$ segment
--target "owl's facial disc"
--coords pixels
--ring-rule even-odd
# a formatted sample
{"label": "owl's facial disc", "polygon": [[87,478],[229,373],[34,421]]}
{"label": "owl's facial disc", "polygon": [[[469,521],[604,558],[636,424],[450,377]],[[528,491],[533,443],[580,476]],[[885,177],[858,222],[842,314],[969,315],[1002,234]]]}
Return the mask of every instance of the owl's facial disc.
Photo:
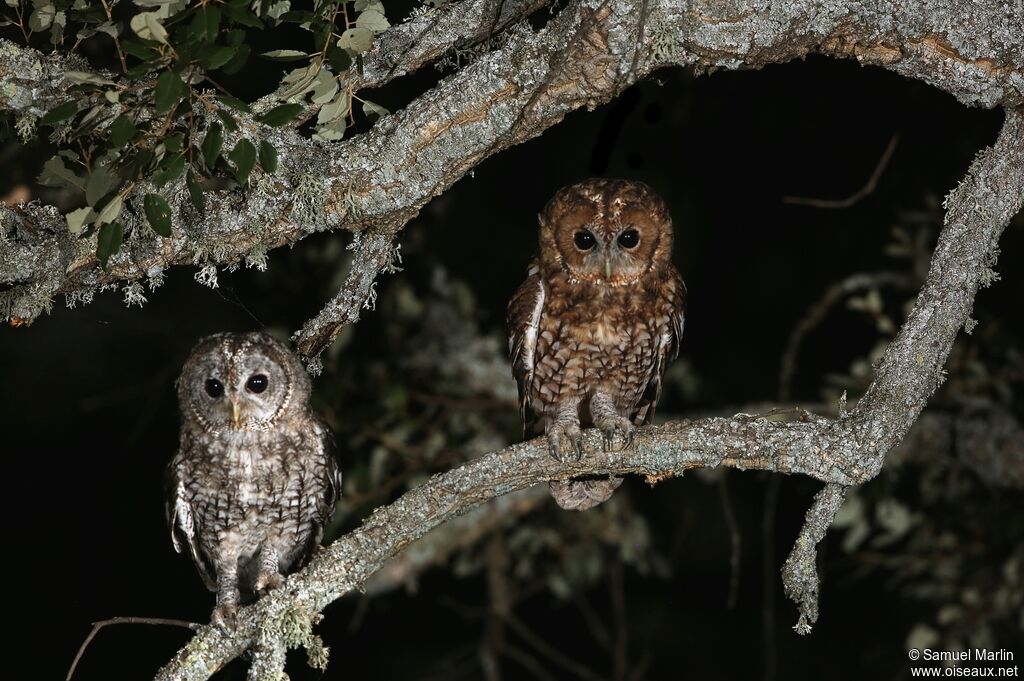
{"label": "owl's facial disc", "polygon": [[571,253],[563,253],[563,267],[572,279],[600,285],[621,286],[635,283],[649,269],[645,260],[639,256],[642,240],[640,228],[630,225],[611,224],[607,221],[596,221],[589,224],[574,227],[567,225],[571,234]]}
{"label": "owl's facial disc", "polygon": [[243,353],[232,348],[222,353],[214,353],[198,374],[199,389],[194,391],[196,403],[192,405],[193,411],[209,428],[226,431],[258,431],[272,427],[281,415],[291,407],[292,391],[288,377],[279,362],[248,346]]}
{"label": "owl's facial disc", "polygon": [[223,333],[207,337],[197,344],[186,361],[177,383],[180,404],[193,420],[209,432],[241,434],[268,430],[306,410],[311,386],[298,358],[294,356],[286,345],[261,332],[246,333]]}

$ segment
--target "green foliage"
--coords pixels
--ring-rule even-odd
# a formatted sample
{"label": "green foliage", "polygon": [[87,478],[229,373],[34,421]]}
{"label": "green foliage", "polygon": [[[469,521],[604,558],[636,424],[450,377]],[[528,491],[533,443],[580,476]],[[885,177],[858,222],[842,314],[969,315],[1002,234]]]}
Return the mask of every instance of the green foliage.
{"label": "green foliage", "polygon": [[205,211],[205,198],[204,191],[196,175],[190,170],[187,175],[186,184],[190,197],[191,202],[197,211],[201,213]]}
{"label": "green foliage", "polygon": [[122,114],[115,119],[110,128],[109,144],[111,149],[116,150],[121,148],[137,134],[137,128],[128,116]]}
{"label": "green foliage", "polygon": [[220,154],[223,142],[222,126],[218,123],[213,123],[209,128],[202,144],[202,152],[207,168],[213,168]]}
{"label": "green foliage", "polygon": [[258,121],[274,127],[280,126],[290,121],[298,116],[304,109],[302,105],[293,103],[291,104],[283,104],[272,109],[258,118]]}
{"label": "green foliage", "polygon": [[97,257],[100,261],[101,265],[106,268],[109,258],[120,250],[123,238],[123,229],[120,223],[115,222],[102,225],[99,231],[97,242]]}
{"label": "green foliage", "polygon": [[147,218],[151,226],[155,232],[164,237],[171,237],[171,213],[170,208],[166,200],[161,196],[157,194],[146,194],[144,201],[144,210]]}
{"label": "green foliage", "polygon": [[245,186],[248,182],[249,175],[256,161],[257,155],[256,148],[249,140],[242,138],[235,146],[228,156],[229,160],[234,164],[234,174],[239,184]]}
{"label": "green foliage", "polygon": [[266,172],[271,173],[276,171],[278,164],[278,155],[276,150],[267,140],[260,143],[258,154],[260,164]]}
{"label": "green foliage", "polygon": [[[25,141],[44,134],[58,146],[56,154],[46,162],[39,183],[72,191],[85,204],[66,213],[69,232],[84,238],[97,237],[96,255],[103,265],[119,250],[125,227],[119,221],[123,205],[138,184],[167,188],[183,181],[195,210],[205,211],[207,180],[227,173],[245,188],[258,160],[263,173],[274,173],[279,165],[278,152],[264,137],[261,125],[297,127],[314,118],[312,136],[325,141],[342,139],[353,121],[352,102],[363,101],[363,110],[370,118],[386,114],[385,109],[357,97],[347,72],[362,65],[361,54],[370,48],[376,35],[390,27],[380,0],[318,0],[300,7],[289,0],[223,0],[191,3],[186,0],[134,0],[117,3],[101,0],[7,0],[0,9],[0,23],[19,27],[24,40],[39,48],[38,35],[47,35],[52,49],[90,47],[88,54],[117,54],[118,73],[68,71],[63,74],[67,101],[52,103],[51,109],[21,135]],[[257,34],[265,45],[267,34],[289,23],[308,33],[308,44],[299,49],[286,45],[263,52],[253,68],[266,69],[266,60],[297,64],[283,76],[269,107],[262,103],[254,115],[248,103],[225,91],[216,74],[237,74],[247,66]],[[142,204],[150,225],[160,236],[171,236],[171,211],[166,199],[147,191]],[[226,144],[232,145],[226,158],[221,155]]]}
{"label": "green foliage", "polygon": [[43,116],[38,123],[41,125],[52,125],[70,118],[78,112],[78,104],[74,101],[70,101],[56,107]]}
{"label": "green foliage", "polygon": [[157,114],[167,114],[178,102],[182,97],[185,91],[185,86],[177,74],[172,71],[164,71],[157,80],[154,92],[154,96],[155,110]]}

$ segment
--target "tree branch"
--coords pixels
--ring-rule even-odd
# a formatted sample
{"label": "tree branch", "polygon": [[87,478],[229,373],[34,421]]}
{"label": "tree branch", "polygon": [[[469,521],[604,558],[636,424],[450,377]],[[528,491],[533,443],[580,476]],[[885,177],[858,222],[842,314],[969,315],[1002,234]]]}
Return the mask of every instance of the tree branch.
{"label": "tree branch", "polygon": [[889,286],[904,289],[912,289],[915,283],[913,277],[904,273],[882,271],[882,272],[853,274],[829,286],[813,305],[808,309],[791,331],[780,364],[778,385],[779,385],[779,402],[786,402],[790,400],[793,377],[795,373],[800,349],[805,336],[818,326],[833,307],[844,298],[856,292]]}
{"label": "tree branch", "polygon": [[[436,477],[373,514],[359,529],[339,539],[282,588],[242,610],[233,633],[206,626],[157,676],[161,679],[204,679],[247,649],[258,649],[254,677],[279,672],[287,647],[317,645],[311,629],[318,612],[330,602],[358,588],[408,543],[488,500],[541,482],[581,475],[644,474],[655,480],[699,467],[725,466],[809,475],[828,484],[816,500],[783,577],[788,591],[799,600],[802,624],[813,624],[817,609],[813,548],[831,521],[846,486],[867,482],[879,472],[886,453],[899,443],[943,378],[943,366],[958,330],[969,318],[977,288],[992,281],[999,235],[1024,200],[1024,115],[1024,48],[1018,38],[1024,7],[995,0],[937,8],[923,0],[894,6],[891,2],[816,0],[771,3],[664,0],[574,0],[538,32],[521,25],[508,32],[506,44],[471,63],[367,133],[338,144],[317,144],[287,130],[272,130],[240,116],[240,134],[269,139],[279,151],[280,169],[276,175],[254,175],[250,188],[211,193],[206,214],[196,214],[180,185],[166,191],[176,221],[172,238],[162,240],[144,229],[132,229],[122,250],[103,271],[97,264],[92,240],[73,238],[57,209],[36,204],[0,210],[0,319],[22,325],[49,308],[53,297],[156,276],[169,266],[188,264],[211,267],[258,262],[264,252],[323,229],[369,230],[343,291],[298,337],[313,354],[355,317],[391,253],[392,236],[425,205],[487,157],[536,136],[574,110],[599,106],[657,67],[754,68],[817,53],[852,58],[928,82],[973,105],[1007,107],[1007,119],[995,146],[980,153],[958,188],[948,196],[946,221],[917,304],[879,364],[874,383],[852,411],[833,420],[804,413],[798,422],[782,422],[744,416],[701,419],[641,429],[630,451],[603,453],[597,433],[587,432],[584,444],[593,455],[569,464],[552,461],[542,440],[514,445]],[[73,61],[0,42],[0,106],[37,117],[39,104],[56,100]],[[141,197],[150,187],[136,186],[122,218],[128,228],[141,226]],[[455,46],[469,34],[464,30],[439,41]]]}
{"label": "tree branch", "polygon": [[101,629],[111,625],[126,624],[140,624],[174,626],[197,630],[200,624],[178,619],[121,616],[95,622],[89,633],[80,646],[72,662],[66,675],[66,681],[71,681],[79,663],[89,645]]}
{"label": "tree branch", "polygon": [[376,596],[393,590],[402,586],[413,587],[418,576],[428,569],[444,564],[459,550],[469,547],[515,519],[528,514],[548,502],[550,496],[544,486],[535,486],[499,497],[490,502],[448,522],[406,548],[371,577],[365,585],[366,596]]}
{"label": "tree branch", "polygon": [[899,133],[895,133],[891,138],[868,179],[861,188],[843,199],[825,199],[797,196],[783,196],[781,202],[794,205],[802,205],[825,209],[843,209],[851,207],[875,191],[876,187],[896,148],[899,138]]}
{"label": "tree branch", "polygon": [[816,494],[812,507],[806,512],[805,521],[794,546],[782,569],[783,584],[786,595],[797,604],[800,612],[799,620],[794,628],[799,634],[809,634],[818,617],[818,599],[819,581],[816,564],[817,555],[816,546],[824,537],[829,527],[838,513],[846,494],[847,487],[835,484],[828,484]]}
{"label": "tree branch", "polygon": [[[161,239],[147,229],[132,229],[121,251],[103,271],[96,260],[94,237],[82,240],[70,234],[59,210],[38,204],[0,208],[0,299],[0,318],[21,325],[33,321],[61,293],[88,298],[96,288],[152,277],[175,265],[201,265],[208,283],[216,267],[259,263],[267,250],[295,242],[315,231],[336,229],[397,231],[424,206],[490,155],[537,136],[575,109],[600,105],[657,68],[672,65],[692,66],[699,70],[756,68],[817,52],[878,65],[933,84],[970,104],[1015,106],[1024,101],[1024,50],[1016,34],[1024,18],[1020,4],[990,0],[936,9],[922,0],[895,8],[891,3],[825,0],[779,3],[692,3],[679,0],[650,0],[642,27],[636,18],[642,1],[577,0],[568,4],[541,31],[518,25],[507,33],[507,42],[462,69],[366,133],[337,144],[319,144],[288,130],[271,129],[240,115],[240,131],[226,136],[228,145],[239,135],[268,139],[279,151],[279,171],[273,175],[254,175],[249,188],[210,193],[206,214],[197,214],[179,183],[165,190],[176,225],[171,238]],[[49,57],[2,39],[0,46],[0,107],[33,117],[64,97],[64,71],[82,67],[73,58]],[[380,69],[401,73],[441,54],[441,46],[481,40],[479,26],[457,18],[465,3],[451,3],[448,18],[428,32],[430,47],[414,48],[403,57],[384,56],[394,45],[406,45],[428,13],[389,30],[377,42]],[[142,196],[153,188],[139,183],[128,198],[122,220],[127,228],[142,226]],[[499,28],[533,9],[537,4],[520,0],[488,26]],[[469,8],[483,13],[490,4],[475,1]],[[383,82],[373,74],[365,84]],[[334,325],[351,318],[338,314]]]}
{"label": "tree branch", "polygon": [[464,0],[460,2],[448,2],[436,10],[419,13],[386,31],[377,38],[370,53],[366,55],[362,75],[353,69],[349,83],[360,89],[377,87],[393,79],[413,72],[425,65],[440,59],[449,51],[469,47],[487,40],[545,5],[550,4],[551,0]]}
{"label": "tree branch", "polygon": [[357,322],[362,308],[372,309],[375,303],[375,284],[377,275],[382,272],[394,273],[401,270],[398,266],[401,260],[394,238],[394,234],[391,230],[372,229],[358,235],[352,246],[354,256],[348,273],[339,293],[323,309],[318,315],[311,319],[292,337],[299,353],[312,360],[331,344],[345,326]]}
{"label": "tree branch", "polygon": [[577,462],[556,462],[548,455],[543,438],[508,447],[433,478],[386,507],[378,508],[360,528],[338,539],[301,572],[289,577],[285,586],[240,611],[234,633],[207,626],[157,674],[157,679],[186,681],[205,678],[250,647],[301,614],[310,628],[311,618],[333,600],[358,589],[394,555],[430,530],[496,497],[542,482],[582,475],[643,474],[654,480],[681,475],[692,468],[726,466],[807,475],[829,484],[816,499],[783,576],[788,592],[799,600],[802,632],[816,620],[817,575],[813,568],[813,548],[831,521],[847,486],[865,482],[876,476],[888,451],[899,443],[943,378],[943,367],[958,330],[969,318],[977,289],[991,280],[999,235],[1024,203],[1024,114],[1011,109],[994,147],[982,150],[957,188],[946,199],[947,214],[926,281],[903,328],[885,352],[869,390],[851,411],[833,420],[804,413],[798,422],[781,422],[743,415],[678,422],[640,429],[630,451],[602,452],[599,433],[587,431],[583,442],[590,455]]}

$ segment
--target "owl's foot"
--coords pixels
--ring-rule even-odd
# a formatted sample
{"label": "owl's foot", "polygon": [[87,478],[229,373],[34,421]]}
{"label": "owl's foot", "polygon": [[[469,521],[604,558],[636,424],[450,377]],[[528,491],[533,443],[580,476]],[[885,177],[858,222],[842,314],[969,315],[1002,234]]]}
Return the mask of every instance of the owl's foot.
{"label": "owl's foot", "polygon": [[254,586],[255,591],[262,592],[276,589],[284,583],[284,578],[279,572],[264,570],[260,570],[255,581]]}
{"label": "owl's foot", "polygon": [[[614,415],[596,419],[595,424],[602,432],[604,451],[611,451],[629,448],[632,444],[636,432],[636,428],[632,421],[625,417]],[[615,448],[615,442],[617,438],[622,442],[621,447]]]}
{"label": "owl's foot", "polygon": [[225,631],[229,632],[234,631],[236,624],[237,604],[232,603],[230,604],[219,604],[214,609],[211,616],[211,623]]}
{"label": "owl's foot", "polygon": [[571,460],[578,461],[582,456],[582,432],[578,423],[572,422],[568,423],[557,423],[550,428],[547,433],[550,455],[559,462],[565,460],[566,454]]}

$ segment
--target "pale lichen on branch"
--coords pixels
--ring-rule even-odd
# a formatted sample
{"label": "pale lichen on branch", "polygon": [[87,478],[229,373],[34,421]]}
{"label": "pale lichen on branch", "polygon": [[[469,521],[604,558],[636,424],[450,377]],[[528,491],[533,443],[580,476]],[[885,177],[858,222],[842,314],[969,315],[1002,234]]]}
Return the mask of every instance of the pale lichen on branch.
{"label": "pale lichen on branch", "polygon": [[338,539],[304,571],[288,579],[287,587],[240,612],[239,628],[230,636],[210,626],[198,634],[204,654],[198,658],[192,643],[159,673],[157,679],[201,679],[254,644],[260,624],[300,601],[317,610],[349,592],[356,590],[404,547],[441,524],[493,498],[545,481],[580,475],[641,474],[657,480],[695,468],[723,466],[807,475],[827,483],[812,507],[783,574],[787,590],[799,604],[801,615],[796,630],[806,634],[817,618],[817,579],[813,550],[837,512],[846,487],[866,482],[878,474],[889,450],[900,442],[938,385],[937,379],[958,331],[970,316],[973,300],[1000,234],[1024,202],[1024,115],[1011,110],[995,145],[979,154],[961,185],[949,196],[947,218],[925,283],[913,311],[882,359],[869,391],[850,412],[833,419],[806,414],[797,422],[779,422],[757,417],[709,418],[640,429],[632,450],[602,453],[598,433],[587,432],[584,447],[594,454],[574,463],[558,463],[547,456],[543,439],[522,443],[472,461],[411,490],[393,504],[378,509],[359,529]]}
{"label": "pale lichen on branch", "polygon": [[[958,331],[968,323],[977,289],[995,280],[993,267],[999,235],[1024,202],[1024,50],[1018,36],[1024,13],[1020,4],[992,0],[933,8],[930,3],[842,2],[831,0],[728,4],[649,0],[644,22],[636,21],[640,2],[574,1],[563,7],[541,30],[518,25],[503,42],[367,132],[343,142],[323,145],[284,129],[266,133],[279,153],[280,171],[266,181],[210,193],[205,213],[194,210],[182,190],[170,195],[175,227],[170,238],[139,237],[101,268],[91,244],[69,233],[64,216],[50,206],[0,207],[0,317],[21,326],[32,321],[62,292],[85,302],[95,289],[150,278],[175,265],[230,266],[323,229],[345,229],[362,234],[348,279],[339,295],[297,335],[300,350],[314,357],[364,308],[379,272],[389,267],[397,233],[419,210],[490,155],[537,136],[574,110],[607,102],[642,77],[663,66],[682,65],[701,69],[750,68],[792,60],[813,52],[853,58],[931,83],[970,105],[1004,106],[1007,118],[996,144],[978,155],[960,186],[948,196],[946,221],[916,305],[878,365],[874,383],[853,409],[834,419],[811,415],[792,423],[743,416],[697,420],[641,429],[631,450],[601,454],[598,435],[587,433],[586,448],[598,454],[568,465],[552,461],[542,441],[514,445],[437,476],[377,511],[357,530],[340,538],[282,588],[241,611],[233,633],[206,626],[158,675],[158,679],[204,679],[249,648],[257,647],[253,678],[273,678],[284,662],[285,636],[267,636],[266,623],[285,622],[298,606],[312,618],[333,600],[358,589],[404,547],[437,526],[493,498],[549,480],[581,475],[643,474],[658,479],[701,467],[729,466],[811,476],[828,485],[815,501],[784,576],[789,592],[800,602],[802,630],[817,619],[817,577],[813,570],[813,548],[837,510],[845,487],[870,481],[880,471],[886,454],[901,441],[943,378],[943,367]],[[1,107],[26,110],[26,88],[43,101],[61,85],[61,57],[47,58],[48,77],[29,86],[12,66],[40,58],[34,51],[0,40]],[[444,53],[441,47],[484,38],[456,21],[448,34],[432,33],[440,48],[409,53],[408,70]],[[145,187],[136,187],[125,199],[139,214]],[[399,59],[381,60],[390,75],[406,71]],[[393,27],[393,38],[402,43],[409,28]],[[542,3],[512,3],[522,14]],[[377,43],[385,49],[391,39],[385,31]],[[240,115],[240,127],[261,125]]]}
{"label": "pale lichen on branch", "polygon": [[[50,308],[54,296],[140,279],[150,271],[194,263],[201,254],[205,265],[227,266],[325,229],[363,230],[371,226],[396,232],[426,204],[490,155],[536,136],[575,109],[604,103],[656,68],[678,64],[706,69],[751,68],[801,57],[811,51],[851,57],[933,83],[971,104],[1015,106],[1024,101],[1024,56],[1013,29],[1024,21],[1021,7],[994,2],[930,13],[924,3],[905,6],[894,17],[884,3],[780,3],[764,9],[694,7],[675,0],[649,1],[642,43],[637,50],[637,3],[572,2],[539,31],[519,26],[505,41],[363,135],[335,144],[319,144],[286,129],[267,130],[264,135],[279,153],[279,169],[270,182],[254,182],[248,189],[211,192],[203,215],[193,210],[184,191],[171,191],[172,237],[163,241],[150,234],[135,241],[104,270],[95,259],[93,241],[72,236],[61,213],[36,203],[20,208],[2,207],[5,236],[0,251],[0,317],[25,325]],[[544,4],[542,2],[452,3],[382,32],[368,61],[367,83],[379,84],[439,57],[441,47],[482,40],[479,24],[466,17],[496,13],[491,30],[499,30]],[[0,108],[22,110],[32,102],[51,101],[63,86],[61,72],[74,66],[61,56],[43,57],[35,51],[2,40],[0,72],[4,88]],[[137,187],[126,199],[126,205],[141,205],[145,187]],[[237,117],[242,129],[263,129],[243,113]],[[301,194],[317,197],[314,206],[296,210]],[[906,49],[879,53],[872,45],[906,45]],[[215,258],[208,257],[210,243],[222,244]],[[562,54],[574,54],[562,69]],[[43,79],[30,76],[45,68]]]}

